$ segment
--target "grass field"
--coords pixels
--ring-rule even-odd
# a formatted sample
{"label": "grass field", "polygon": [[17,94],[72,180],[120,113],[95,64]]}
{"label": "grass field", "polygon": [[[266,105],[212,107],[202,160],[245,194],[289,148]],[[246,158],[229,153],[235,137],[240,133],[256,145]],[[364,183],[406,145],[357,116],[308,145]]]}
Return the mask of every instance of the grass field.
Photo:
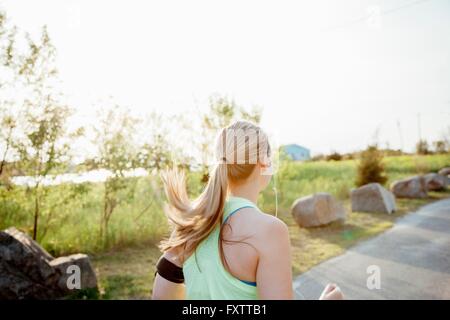
{"label": "grass field", "polygon": [[[101,298],[107,299],[150,298],[155,263],[160,254],[155,244],[167,233],[168,229],[162,210],[164,198],[159,180],[154,176],[142,178],[129,179],[129,186],[123,193],[121,202],[112,216],[107,242],[98,240],[99,218],[102,208],[103,184],[67,185],[48,188],[46,211],[42,224],[46,232],[41,236],[40,243],[55,256],[77,252],[88,252],[91,256],[100,281]],[[350,213],[349,206],[349,191],[354,185],[357,161],[347,160],[336,162],[309,162],[303,163],[283,162],[276,176],[279,204],[278,216],[289,226],[291,239],[293,260],[293,271],[295,275],[303,272],[320,262],[341,253],[357,242],[375,235],[391,227],[395,219],[431,201],[450,196],[450,192],[430,193],[429,199],[397,201],[398,211],[391,215],[359,213]],[[345,223],[334,223],[324,227],[309,229],[299,228],[294,222],[290,213],[290,207],[296,198],[319,191],[331,193],[341,200],[347,208],[348,214]],[[8,194],[2,193],[0,200],[0,230],[13,225],[30,233],[32,224],[32,204],[25,188],[16,188]],[[450,155],[432,155],[428,156],[405,156],[384,158],[389,182],[403,177],[428,172],[435,172],[441,168],[450,165]],[[260,196],[258,204],[262,210],[268,213],[275,213],[275,193],[269,186]],[[195,195],[201,190],[198,174],[191,174],[188,178],[188,187],[190,194]],[[68,194],[75,194],[66,201],[60,201]]]}

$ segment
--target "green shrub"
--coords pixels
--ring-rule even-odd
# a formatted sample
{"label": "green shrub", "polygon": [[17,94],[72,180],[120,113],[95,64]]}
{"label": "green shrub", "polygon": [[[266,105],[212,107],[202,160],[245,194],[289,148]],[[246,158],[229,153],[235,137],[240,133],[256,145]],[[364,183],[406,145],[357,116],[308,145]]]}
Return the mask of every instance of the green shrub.
{"label": "green shrub", "polygon": [[329,161],[341,161],[343,157],[342,156],[341,154],[337,152],[334,152],[326,156],[326,160]]}
{"label": "green shrub", "polygon": [[425,140],[422,139],[418,141],[416,145],[416,153],[420,155],[424,155],[431,154],[431,152],[429,148],[428,142]]}
{"label": "green shrub", "polygon": [[361,157],[357,168],[357,172],[356,185],[361,186],[370,183],[376,183],[385,184],[388,179],[386,175],[384,166],[383,161],[383,154],[378,149],[376,145],[372,145],[374,146],[369,146],[366,150],[361,153]]}

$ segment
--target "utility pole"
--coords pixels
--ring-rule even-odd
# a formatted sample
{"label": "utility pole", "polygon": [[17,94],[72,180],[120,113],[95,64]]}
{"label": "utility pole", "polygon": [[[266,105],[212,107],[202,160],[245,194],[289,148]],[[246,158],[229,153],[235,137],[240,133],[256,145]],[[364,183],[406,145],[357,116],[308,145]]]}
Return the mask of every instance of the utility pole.
{"label": "utility pole", "polygon": [[418,119],[418,129],[419,141],[423,140],[422,139],[421,130],[421,116],[420,111],[417,115]]}
{"label": "utility pole", "polygon": [[403,137],[400,124],[400,120],[397,119],[397,126],[399,134],[400,140],[400,148],[402,152],[404,147]]}

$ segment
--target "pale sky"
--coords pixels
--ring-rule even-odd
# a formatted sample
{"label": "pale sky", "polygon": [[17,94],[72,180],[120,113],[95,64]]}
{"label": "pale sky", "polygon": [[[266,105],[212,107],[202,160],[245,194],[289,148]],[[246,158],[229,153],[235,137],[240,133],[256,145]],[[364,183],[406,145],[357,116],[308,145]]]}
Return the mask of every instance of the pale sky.
{"label": "pale sky", "polygon": [[78,121],[87,121],[92,114],[92,104],[108,95],[139,113],[155,111],[167,114],[192,113],[196,107],[204,109],[208,97],[215,93],[227,95],[243,106],[259,105],[264,109],[262,125],[277,136],[280,143],[297,143],[310,148],[313,154],[335,150],[343,152],[361,149],[371,142],[375,131],[379,130],[379,142],[384,147],[387,140],[392,148],[402,147],[411,152],[418,138],[418,116],[420,112],[422,137],[432,141],[440,138],[450,125],[450,0],[426,0],[411,6],[418,0],[341,0],[277,1],[247,0],[162,1],[100,0],[79,1],[41,0],[0,0],[0,7],[6,10],[11,22],[34,34],[45,23],[58,51],[58,62],[61,78],[73,104],[79,113]]}

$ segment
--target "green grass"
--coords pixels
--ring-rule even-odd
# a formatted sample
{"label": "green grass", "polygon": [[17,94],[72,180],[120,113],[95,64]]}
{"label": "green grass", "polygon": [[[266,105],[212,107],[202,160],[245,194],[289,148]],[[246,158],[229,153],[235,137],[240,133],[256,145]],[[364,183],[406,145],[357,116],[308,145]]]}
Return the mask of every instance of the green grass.
{"label": "green grass", "polygon": [[100,296],[103,299],[142,299],[150,297],[152,288],[156,263],[160,255],[160,253],[154,243],[132,247],[99,254],[93,256],[93,264],[99,280]]}
{"label": "green grass", "polygon": [[[39,241],[49,252],[56,256],[79,252],[90,253],[100,282],[100,298],[109,299],[146,298],[150,296],[153,281],[154,265],[160,254],[155,244],[168,233],[168,226],[162,209],[164,197],[159,179],[154,177],[128,179],[128,188],[119,196],[123,201],[118,206],[111,219],[107,241],[99,241],[99,220],[102,208],[103,184],[65,185],[46,188],[47,195],[41,222],[41,231]],[[290,207],[297,198],[317,192],[329,192],[345,203],[343,204],[349,209],[349,190],[354,187],[357,161],[353,160],[335,162],[308,162],[304,163],[284,162],[276,174],[279,204],[278,216],[289,226],[291,236],[294,274],[302,273],[322,261],[344,252],[347,248],[362,240],[373,236],[390,228],[396,219],[420,206],[440,198],[450,196],[449,192],[432,193],[429,199],[411,200],[397,200],[398,212],[392,215],[360,213],[348,213],[345,223],[334,223],[324,227],[309,229],[299,228],[294,222],[290,213]],[[0,190],[0,229],[15,226],[27,232],[32,233],[33,203],[30,191],[25,188],[16,188],[12,191]],[[389,183],[397,179],[416,174],[438,171],[441,167],[450,166],[450,154],[442,155],[386,157],[385,164]],[[275,214],[275,193],[269,186],[260,196],[258,204],[264,212]],[[191,173],[188,177],[188,189],[191,195],[198,194],[201,189],[199,174]],[[73,195],[66,201],[60,201],[68,195]],[[142,210],[150,205],[149,210]]]}

